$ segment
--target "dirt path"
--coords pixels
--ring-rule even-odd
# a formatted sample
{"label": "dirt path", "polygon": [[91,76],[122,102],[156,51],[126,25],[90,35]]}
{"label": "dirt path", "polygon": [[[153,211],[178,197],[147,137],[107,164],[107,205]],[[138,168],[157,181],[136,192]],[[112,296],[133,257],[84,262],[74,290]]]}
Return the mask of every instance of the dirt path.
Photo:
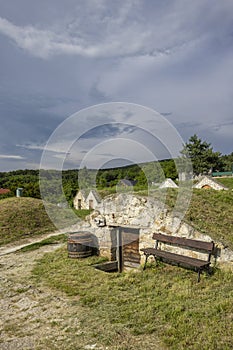
{"label": "dirt path", "polygon": [[[87,309],[79,304],[79,297],[68,297],[67,295],[49,288],[43,284],[39,284],[31,276],[32,269],[41,257],[47,252],[54,251],[63,244],[57,245],[44,246],[35,251],[21,252],[10,252],[9,249],[19,250],[21,245],[2,249],[0,259],[0,350],[53,350],[57,349],[62,350],[108,350],[135,349],[135,340],[139,349],[151,349],[153,344],[153,350],[162,350],[155,335],[153,340],[150,335],[146,336],[144,335],[138,337],[130,336],[127,347],[123,347],[120,343],[110,346],[104,346],[96,341],[95,336],[87,329],[83,329],[83,322],[88,323],[88,319]],[[132,338],[132,344],[130,344]]]}
{"label": "dirt path", "polygon": [[46,252],[57,249],[58,246],[48,246],[35,251],[24,253],[12,253],[0,257],[0,349],[3,350],[62,349],[105,349],[92,343],[79,347],[77,341],[78,335],[83,333],[80,327],[80,320],[77,316],[77,312],[83,315],[83,310],[76,305],[74,309],[75,298],[72,299],[61,293],[53,292],[45,286],[39,286],[30,278],[32,269],[38,259]]}
{"label": "dirt path", "polygon": [[0,247],[0,256],[6,255],[12,253],[13,253],[27,246],[33,244],[31,243],[36,243],[40,242],[45,239],[50,237],[59,235],[61,232],[57,231],[59,232],[49,233],[51,234],[42,235],[38,237],[25,240],[25,242],[23,243],[15,242],[13,245],[12,243],[4,246],[2,247]]}
{"label": "dirt path", "polygon": [[0,257],[7,254],[13,253],[31,244],[41,242],[41,241],[50,237],[59,235],[60,234],[65,234],[78,231],[82,227],[79,222],[79,224],[74,225],[63,229],[58,231],[53,232],[46,234],[41,235],[37,237],[28,238],[5,245],[0,247]]}

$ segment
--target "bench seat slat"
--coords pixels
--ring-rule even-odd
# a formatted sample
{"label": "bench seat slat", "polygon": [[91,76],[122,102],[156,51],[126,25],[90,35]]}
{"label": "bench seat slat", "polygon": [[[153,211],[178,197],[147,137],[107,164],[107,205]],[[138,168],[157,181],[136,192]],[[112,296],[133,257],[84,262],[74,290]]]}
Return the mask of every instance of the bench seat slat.
{"label": "bench seat slat", "polygon": [[209,266],[210,264],[210,262],[198,259],[169,252],[160,250],[153,248],[145,248],[140,250],[144,252],[144,254],[148,255],[153,255],[156,257],[160,258],[179,263],[183,264],[187,264],[187,265],[199,268],[203,268]]}
{"label": "bench seat slat", "polygon": [[160,242],[177,245],[181,246],[188,247],[196,249],[205,251],[212,252],[214,248],[214,243],[212,242],[207,242],[196,240],[185,238],[184,237],[172,236],[165,235],[158,233],[153,233],[153,239],[154,239]]}

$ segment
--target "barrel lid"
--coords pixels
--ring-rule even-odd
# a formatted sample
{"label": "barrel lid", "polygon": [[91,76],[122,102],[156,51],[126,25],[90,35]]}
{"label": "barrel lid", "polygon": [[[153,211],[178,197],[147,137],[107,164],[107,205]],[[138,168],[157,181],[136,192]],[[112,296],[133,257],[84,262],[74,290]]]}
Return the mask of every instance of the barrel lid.
{"label": "barrel lid", "polygon": [[91,235],[91,233],[86,231],[80,231],[78,232],[74,232],[69,234],[69,238],[75,239],[75,238],[79,239],[77,238],[86,237],[90,237]]}

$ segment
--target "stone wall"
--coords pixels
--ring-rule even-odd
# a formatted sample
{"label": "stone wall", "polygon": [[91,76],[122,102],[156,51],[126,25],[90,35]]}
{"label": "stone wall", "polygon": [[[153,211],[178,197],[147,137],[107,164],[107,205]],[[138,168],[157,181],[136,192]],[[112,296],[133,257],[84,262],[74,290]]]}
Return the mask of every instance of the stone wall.
{"label": "stone wall", "polygon": [[[88,230],[92,232],[98,239],[99,249],[101,254],[113,259],[115,255],[116,241],[116,230],[113,226],[123,226],[135,228],[140,228],[139,245],[139,249],[147,247],[153,247],[155,242],[152,239],[152,233],[157,232],[210,242],[213,240],[211,236],[203,234],[198,231],[183,221],[177,216],[173,215],[164,204],[152,198],[136,196],[129,194],[118,194],[118,195],[106,197],[97,207],[95,212],[90,215],[89,222],[84,225],[88,225]],[[223,243],[215,241],[217,249],[217,262],[233,264],[233,252],[228,249]],[[199,258],[203,258],[203,254],[190,251],[186,251],[187,254]],[[180,248],[175,248],[177,253],[181,253],[184,251]],[[98,223],[102,223],[103,227],[98,227]],[[141,261],[143,263],[144,257],[142,254]]]}

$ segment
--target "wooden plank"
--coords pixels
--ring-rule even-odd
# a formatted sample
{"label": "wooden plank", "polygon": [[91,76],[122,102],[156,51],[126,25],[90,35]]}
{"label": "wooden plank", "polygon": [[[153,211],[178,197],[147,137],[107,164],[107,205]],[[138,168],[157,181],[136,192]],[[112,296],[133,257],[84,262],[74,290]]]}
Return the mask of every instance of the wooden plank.
{"label": "wooden plank", "polygon": [[123,255],[123,264],[124,268],[128,267],[132,265],[137,265],[140,263],[139,242],[139,230],[131,227],[122,227],[120,228],[122,235]]}
{"label": "wooden plank", "polygon": [[151,248],[146,248],[148,249],[141,249],[148,255],[152,255],[158,258],[175,262],[179,264],[185,264],[190,266],[199,268],[208,266],[211,263],[206,261],[177,254]]}
{"label": "wooden plank", "polygon": [[124,266],[124,268],[125,270],[134,268],[138,268],[140,265],[140,263],[136,262],[126,262]]}
{"label": "wooden plank", "polygon": [[207,242],[196,240],[189,239],[182,237],[172,236],[166,235],[159,233],[153,233],[153,239],[154,239],[161,242],[174,245],[192,248],[195,249],[205,251],[212,252],[214,248],[214,243],[212,242]]}
{"label": "wooden plank", "polygon": [[124,266],[129,263],[133,262],[134,263],[138,263],[139,265],[140,261],[140,258],[138,257],[131,257],[133,256],[129,257],[128,258],[124,260]]}

